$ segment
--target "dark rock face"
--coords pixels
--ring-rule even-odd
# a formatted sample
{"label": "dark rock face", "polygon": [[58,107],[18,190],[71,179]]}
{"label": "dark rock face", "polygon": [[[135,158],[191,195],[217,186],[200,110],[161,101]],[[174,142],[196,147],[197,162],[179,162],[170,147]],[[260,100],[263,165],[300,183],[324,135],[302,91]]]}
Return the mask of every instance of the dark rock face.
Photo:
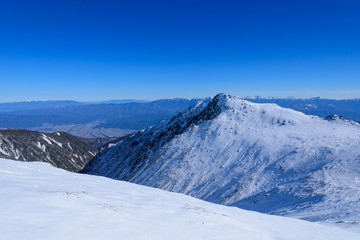
{"label": "dark rock face", "polygon": [[324,118],[326,120],[339,120],[337,119],[346,120],[341,116],[337,116],[339,115],[331,114],[333,115],[329,115]]}
{"label": "dark rock face", "polygon": [[91,158],[95,156],[98,150],[90,145],[80,140],[79,138],[64,132],[46,133],[37,132],[19,129],[7,129],[5,130],[0,130],[0,158],[12,159],[20,161],[36,161],[47,162],[57,167],[70,171],[77,172],[85,166]]}

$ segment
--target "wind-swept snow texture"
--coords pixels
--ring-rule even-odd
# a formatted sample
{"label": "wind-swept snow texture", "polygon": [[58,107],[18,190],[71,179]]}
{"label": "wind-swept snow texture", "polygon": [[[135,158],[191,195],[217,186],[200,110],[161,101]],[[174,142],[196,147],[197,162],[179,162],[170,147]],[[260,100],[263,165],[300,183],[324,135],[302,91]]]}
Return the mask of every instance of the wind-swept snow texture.
{"label": "wind-swept snow texture", "polygon": [[296,219],[268,215],[210,203],[206,202],[184,195],[95,176],[72,173],[52,167],[48,164],[35,162],[19,162],[11,160],[0,159],[0,236],[1,240],[24,239],[31,240],[82,239],[93,240],[120,239],[157,240],[212,239],[253,240],[257,239],[266,240],[278,239],[285,240],[349,240],[360,239],[359,233],[353,232]]}
{"label": "wind-swept snow texture", "polygon": [[201,103],[174,117],[169,121],[135,134],[100,152],[82,171],[91,174],[101,175],[176,192],[184,193],[208,201],[273,214],[285,215],[315,221],[338,222],[351,225],[359,225],[360,213],[360,125],[352,121],[347,121],[334,116],[327,119],[307,115],[293,110],[282,108],[274,104],[256,104],[220,93],[208,105]]}

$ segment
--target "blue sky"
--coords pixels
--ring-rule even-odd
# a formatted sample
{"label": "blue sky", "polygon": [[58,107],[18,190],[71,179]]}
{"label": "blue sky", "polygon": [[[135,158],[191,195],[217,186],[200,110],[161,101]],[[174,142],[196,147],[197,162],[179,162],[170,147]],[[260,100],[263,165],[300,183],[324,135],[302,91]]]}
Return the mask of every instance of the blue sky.
{"label": "blue sky", "polygon": [[283,1],[186,1],[136,1],[81,1],[71,0],[33,1],[1,0],[0,5],[0,77],[1,89],[0,102],[48,99],[71,99],[85,101],[128,98],[151,99],[182,97],[188,98],[209,96],[222,92],[243,96],[257,95],[285,97],[289,96],[302,97],[354,98],[360,96],[360,1],[305,0]]}

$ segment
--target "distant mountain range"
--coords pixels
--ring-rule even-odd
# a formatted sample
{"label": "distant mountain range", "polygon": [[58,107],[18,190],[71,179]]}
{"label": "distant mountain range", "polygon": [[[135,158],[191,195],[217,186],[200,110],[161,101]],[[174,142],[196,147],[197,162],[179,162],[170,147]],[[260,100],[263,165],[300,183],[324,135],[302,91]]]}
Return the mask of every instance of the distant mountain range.
{"label": "distant mountain range", "polygon": [[94,104],[77,104],[69,106],[62,106],[58,105],[50,108],[27,109],[0,113],[0,128],[20,128],[46,132],[65,131],[77,136],[84,137],[117,138],[161,122],[161,121],[169,119],[172,115],[184,110],[197,103],[200,99],[194,99],[190,100],[177,98],[179,99],[166,99],[145,103],[136,102],[119,104],[110,103]]}
{"label": "distant mountain range", "polygon": [[14,159],[15,160],[28,162],[33,161],[40,161],[49,163],[56,167],[62,168],[69,171],[77,172],[85,166],[88,162],[98,151],[97,149],[86,143],[79,138],[64,132],[46,133],[37,132],[19,129],[8,129],[6,130],[0,130],[0,158]]}
{"label": "distant mountain range", "polygon": [[82,103],[76,101],[68,100],[61,101],[57,100],[46,100],[42,101],[32,101],[18,102],[0,103],[0,112],[9,112],[25,110],[32,110],[37,109],[52,108],[61,107],[72,106],[81,105]]}
{"label": "distant mountain range", "polygon": [[272,98],[252,97],[245,98],[243,99],[256,103],[273,103],[277,104],[282,107],[286,108],[290,108],[294,110],[302,112],[309,115],[315,115],[321,117],[325,117],[334,114],[349,119],[356,121],[360,121],[360,99],[351,99],[337,100],[333,99],[313,98],[304,99],[284,98]]}
{"label": "distant mountain range", "polygon": [[147,103],[151,101],[144,100],[128,99],[121,99],[119,100],[111,100],[96,102],[91,103],[94,104],[117,104],[134,103]]}
{"label": "distant mountain range", "polygon": [[[185,110],[189,107],[194,105],[201,100],[209,102],[212,98],[202,99],[178,99],[165,99],[148,102],[141,100],[126,99],[124,100],[112,100],[99,103],[84,103],[73,101],[40,101],[16,103],[4,103],[0,104],[0,128],[19,128],[45,132],[64,131],[76,136],[88,138],[108,138],[115,139],[135,132],[157,124],[164,120],[169,120],[173,115]],[[243,99],[258,103],[275,103],[280,106],[293,109],[311,115],[316,115],[322,117],[334,114],[356,121],[360,121],[360,99],[339,100],[315,98],[307,99],[292,99],[249,97]]]}
{"label": "distant mountain range", "polygon": [[178,114],[169,120],[127,137],[114,144],[110,144],[93,158],[81,172],[109,177],[190,195],[208,201],[267,213],[291,216],[309,220],[360,224],[360,187],[359,183],[360,175],[360,124],[353,121],[345,120],[335,115],[323,119],[316,116],[311,116],[273,104],[260,104],[223,94],[219,94],[209,103],[199,103],[186,111]]}
{"label": "distant mountain range", "polygon": [[34,101],[12,102],[4,103],[0,103],[0,112],[9,112],[23,110],[32,110],[37,109],[52,108],[72,106],[82,105],[95,104],[113,104],[136,103],[143,103],[150,102],[145,100],[127,99],[120,99],[118,100],[112,100],[93,102],[82,102],[70,100],[50,100]]}

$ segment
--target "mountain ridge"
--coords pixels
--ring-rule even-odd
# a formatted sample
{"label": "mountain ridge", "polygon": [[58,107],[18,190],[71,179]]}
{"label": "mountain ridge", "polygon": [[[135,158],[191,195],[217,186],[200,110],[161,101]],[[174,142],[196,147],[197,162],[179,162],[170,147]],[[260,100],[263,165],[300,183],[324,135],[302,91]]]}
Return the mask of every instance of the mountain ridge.
{"label": "mountain ridge", "polygon": [[[352,196],[359,194],[360,188],[356,183],[348,182],[349,178],[360,179],[359,173],[356,172],[360,159],[359,151],[360,127],[358,123],[338,118],[328,119],[308,115],[289,109],[285,109],[275,104],[258,104],[220,93],[207,105],[201,103],[185,112],[179,114],[168,121],[133,135],[100,152],[81,172],[105,176],[172,191],[183,193],[212,202],[235,206],[268,213],[293,216],[314,221],[349,221],[360,222],[360,213],[354,211],[360,204]],[[331,212],[326,209],[327,204],[334,208]]]}
{"label": "mountain ridge", "polygon": [[21,129],[7,129],[5,130],[0,130],[0,158],[5,158],[20,161],[38,161],[47,162],[57,167],[76,172],[83,168],[88,161],[98,152],[98,150],[76,137],[64,132],[44,133]]}
{"label": "mountain ridge", "polygon": [[[20,110],[13,112],[0,112],[0,128],[20,128],[44,132],[64,131],[76,136],[90,138],[106,138],[115,139],[135,132],[157,124],[163,120],[169,120],[173,115],[183,111],[189,107],[195,105],[198,101],[209,102],[212,98],[198,99],[189,99],[177,98],[175,99],[163,99],[145,103],[137,102],[133,102],[120,104],[110,103],[80,103],[68,106],[58,106],[51,108]],[[316,98],[305,99],[273,98],[252,97],[246,98],[240,98],[257,103],[275,103],[282,107],[289,108],[299,111],[309,115],[316,115],[320,117],[324,117],[335,114],[342,117],[356,121],[360,121],[360,103],[359,99],[339,100]]]}

